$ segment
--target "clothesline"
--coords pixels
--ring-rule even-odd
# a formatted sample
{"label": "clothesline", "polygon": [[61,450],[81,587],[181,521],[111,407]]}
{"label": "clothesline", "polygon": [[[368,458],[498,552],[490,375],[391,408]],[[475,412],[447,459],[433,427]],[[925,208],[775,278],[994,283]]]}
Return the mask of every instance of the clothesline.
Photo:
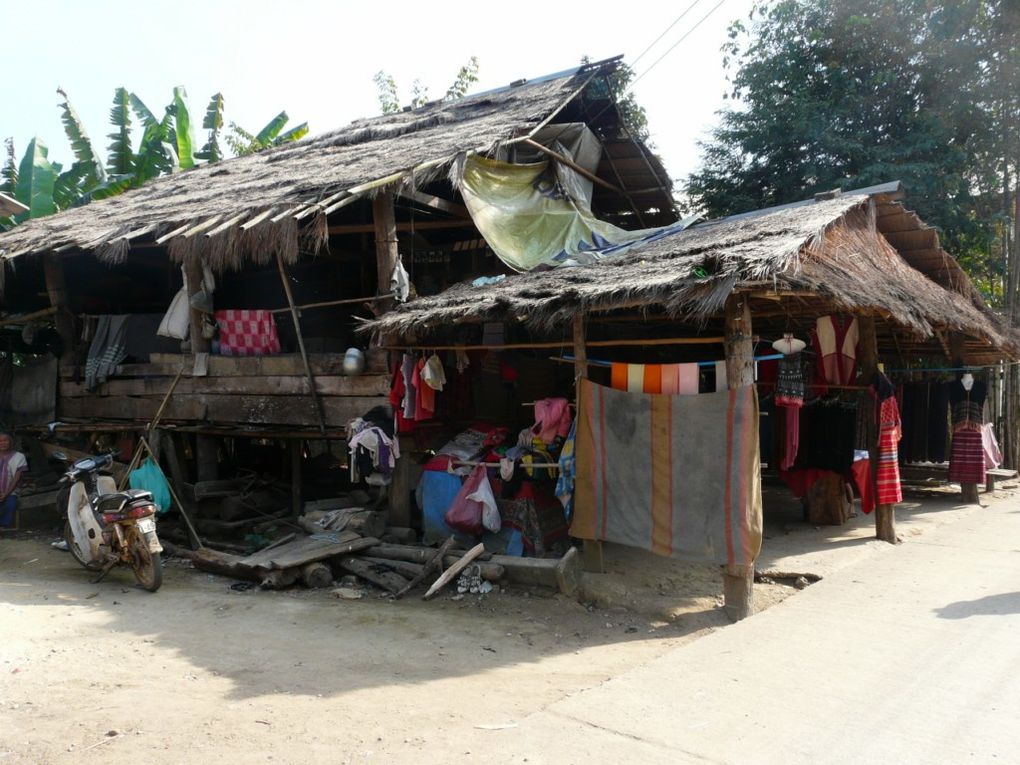
{"label": "clothesline", "polygon": [[[469,461],[461,460],[451,460],[449,464],[457,466],[471,467],[482,466],[497,469],[501,466],[499,462]],[[527,470],[534,469],[554,469],[559,470],[560,466],[559,463],[522,463],[520,467]]]}
{"label": "clothesline", "polygon": [[[590,366],[594,366],[611,368],[613,362],[603,360],[588,358],[585,362]],[[752,359],[757,362],[762,361],[774,360],[783,358],[784,354],[768,354],[770,355],[756,356]],[[574,363],[575,357],[571,355],[563,355],[556,357],[550,357],[550,360],[562,363]],[[688,362],[695,363],[700,367],[712,367],[724,360],[719,360],[715,361],[710,361]]]}

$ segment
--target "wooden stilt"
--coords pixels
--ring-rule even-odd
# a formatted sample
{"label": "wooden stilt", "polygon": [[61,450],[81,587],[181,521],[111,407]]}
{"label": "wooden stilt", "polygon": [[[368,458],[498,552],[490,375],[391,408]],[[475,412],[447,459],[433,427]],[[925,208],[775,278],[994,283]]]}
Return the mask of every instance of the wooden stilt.
{"label": "wooden stilt", "polygon": [[[728,387],[732,389],[754,384],[753,345],[750,306],[746,296],[734,293],[727,299],[724,310],[725,318],[725,355]],[[725,609],[729,618],[736,621],[754,614],[753,584],[754,566],[726,565],[723,572],[723,585]]]}
{"label": "wooden stilt", "polygon": [[291,469],[291,494],[292,514],[296,518],[302,514],[303,506],[302,463],[302,441],[298,439],[293,439],[289,441]]}
{"label": "wooden stilt", "polygon": [[[581,380],[587,378],[587,352],[585,336],[585,323],[583,314],[579,314],[574,317],[573,324],[573,342],[575,390],[579,390]],[[583,540],[583,563],[585,571],[593,573],[605,573],[602,544],[601,540]],[[580,398],[575,393],[575,402]]]}
{"label": "wooden stilt", "polygon": [[[191,305],[189,310],[190,324],[190,338],[191,350],[192,354],[211,351],[211,341],[203,336],[202,330],[205,319],[205,314]],[[191,298],[202,291],[202,283],[204,274],[201,262],[197,257],[187,259],[184,265],[188,296],[190,305]]]}
{"label": "wooden stilt", "polygon": [[395,219],[394,194],[382,191],[373,198],[373,223],[375,239],[377,277],[377,296],[383,299],[376,303],[376,309],[379,315],[393,309],[394,304],[390,283],[391,277],[399,259],[397,232]]}

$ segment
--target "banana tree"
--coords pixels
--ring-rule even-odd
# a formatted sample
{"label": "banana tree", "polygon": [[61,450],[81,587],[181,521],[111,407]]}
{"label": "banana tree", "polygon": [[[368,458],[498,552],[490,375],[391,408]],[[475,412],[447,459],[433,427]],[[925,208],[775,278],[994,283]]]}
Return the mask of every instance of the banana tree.
{"label": "banana tree", "polygon": [[226,137],[226,141],[237,156],[252,154],[265,149],[296,141],[308,133],[309,129],[307,122],[301,124],[285,132],[281,132],[288,122],[289,118],[286,112],[282,111],[272,119],[256,134],[250,133],[234,122],[230,123],[231,132]]}

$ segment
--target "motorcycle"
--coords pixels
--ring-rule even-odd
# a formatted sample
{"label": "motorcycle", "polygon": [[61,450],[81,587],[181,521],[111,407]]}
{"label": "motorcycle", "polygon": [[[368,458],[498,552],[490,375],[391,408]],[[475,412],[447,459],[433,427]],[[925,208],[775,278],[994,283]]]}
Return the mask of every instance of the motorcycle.
{"label": "motorcycle", "polygon": [[113,478],[99,472],[112,463],[116,453],[83,458],[73,462],[62,452],[54,452],[53,457],[65,463],[67,470],[60,482],[67,485],[57,496],[58,508],[65,517],[64,539],[74,559],[88,570],[99,573],[92,583],[99,583],[117,564],[131,567],[139,586],[151,592],[157,591],[162,583],[162,547],[157,536],[155,518],[157,507],[150,491],[133,489],[119,491]]}

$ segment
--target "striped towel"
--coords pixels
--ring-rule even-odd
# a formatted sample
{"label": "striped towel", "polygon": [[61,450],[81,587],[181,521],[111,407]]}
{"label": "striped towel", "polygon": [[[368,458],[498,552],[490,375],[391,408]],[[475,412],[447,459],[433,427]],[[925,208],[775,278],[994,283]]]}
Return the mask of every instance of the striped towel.
{"label": "striped towel", "polygon": [[699,371],[697,363],[672,364],[630,364],[613,362],[611,366],[611,388],[634,393],[665,394],[697,394],[699,387]]}
{"label": "striped towel", "polygon": [[628,393],[581,380],[576,431],[576,464],[574,516],[570,532],[573,537],[611,541],[645,549],[664,556],[732,565],[750,565],[761,547],[762,513],[758,440],[758,403],[754,386],[693,397]]}

